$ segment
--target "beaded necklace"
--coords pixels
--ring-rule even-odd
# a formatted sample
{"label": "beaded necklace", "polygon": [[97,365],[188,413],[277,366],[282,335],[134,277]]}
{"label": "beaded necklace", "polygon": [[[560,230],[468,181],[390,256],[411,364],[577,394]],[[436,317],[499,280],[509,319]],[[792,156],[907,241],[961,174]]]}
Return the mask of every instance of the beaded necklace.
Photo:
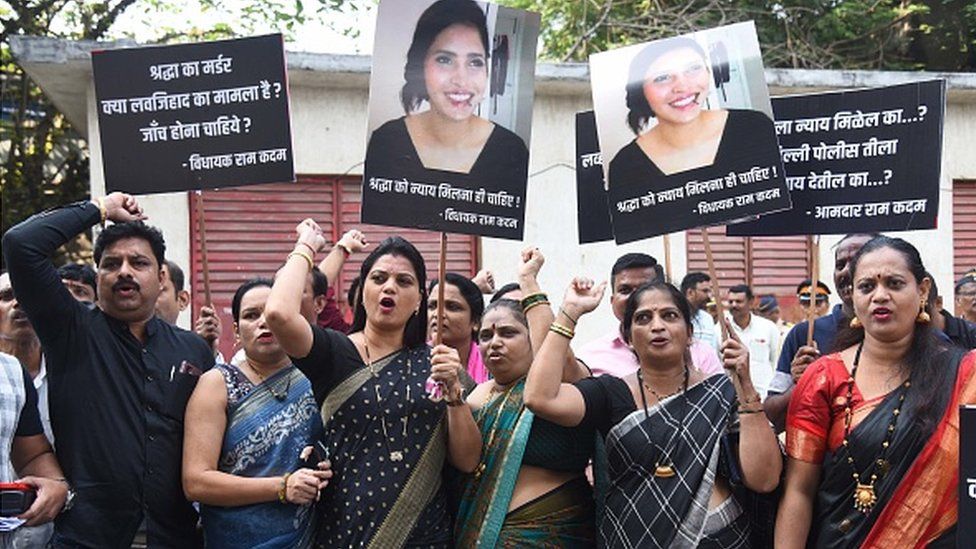
{"label": "beaded necklace", "polygon": [[[863,340],[857,348],[848,382],[847,396],[845,407],[845,423],[844,438],[841,444],[847,449],[847,462],[852,470],[852,476],[856,485],[853,497],[855,509],[865,514],[869,513],[877,502],[877,495],[875,489],[875,482],[887,473],[890,467],[889,463],[885,458],[895,431],[896,424],[908,390],[911,385],[910,377],[901,384],[904,389],[898,398],[898,403],[892,414],[879,455],[862,473],[858,472],[851,450],[850,435],[853,412],[851,404],[855,379],[863,346]],[[871,471],[868,483],[863,483],[861,479]]]}

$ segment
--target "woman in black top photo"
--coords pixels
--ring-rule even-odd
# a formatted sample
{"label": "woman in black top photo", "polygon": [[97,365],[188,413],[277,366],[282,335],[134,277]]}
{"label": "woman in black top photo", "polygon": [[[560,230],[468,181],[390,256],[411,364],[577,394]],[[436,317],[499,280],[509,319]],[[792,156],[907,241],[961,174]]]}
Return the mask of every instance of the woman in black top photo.
{"label": "woman in black top photo", "polygon": [[439,0],[426,9],[418,20],[407,56],[400,99],[405,115],[385,123],[372,133],[367,149],[365,168],[366,179],[381,178],[431,184],[447,182],[475,190],[482,188],[489,192],[505,190],[510,193],[524,185],[528,168],[528,150],[523,140],[513,132],[478,115],[477,110],[489,91],[489,56],[490,48],[485,11],[472,0]]}
{"label": "woman in black top photo", "polygon": [[[705,50],[694,40],[685,36],[649,44],[631,61],[626,91],[627,123],[637,137],[616,154],[610,164],[608,177],[611,185],[658,178],[706,166],[724,164],[750,150],[776,150],[777,145],[772,121],[763,112],[748,110],[708,109],[706,104],[711,87],[712,73]],[[651,129],[646,128],[653,118],[657,122]]]}

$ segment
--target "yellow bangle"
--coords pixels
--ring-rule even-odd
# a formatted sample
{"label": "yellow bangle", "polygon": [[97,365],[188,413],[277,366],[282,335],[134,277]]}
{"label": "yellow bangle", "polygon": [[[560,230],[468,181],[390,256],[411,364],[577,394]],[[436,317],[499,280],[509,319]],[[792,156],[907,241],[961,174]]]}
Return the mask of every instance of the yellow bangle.
{"label": "yellow bangle", "polygon": [[98,197],[96,200],[96,204],[99,209],[100,213],[100,223],[103,228],[107,220],[107,210],[104,204],[104,197]]}
{"label": "yellow bangle", "polygon": [[523,307],[523,314],[527,314],[529,310],[537,306],[542,305],[549,305],[551,302],[544,300],[537,300]]}
{"label": "yellow bangle", "polygon": [[573,330],[565,326],[555,322],[553,322],[550,327],[550,331],[556,333],[565,337],[571,340],[575,334]]}
{"label": "yellow bangle", "polygon": [[287,259],[291,259],[294,256],[303,257],[301,258],[305,259],[308,265],[308,270],[310,271],[314,268],[314,264],[311,255],[303,251],[295,250],[288,254]]}
{"label": "yellow bangle", "polygon": [[304,246],[308,249],[310,254],[314,257],[314,255],[316,251],[312,246],[304,242],[298,241],[300,242],[296,242],[296,246],[299,245]]}
{"label": "yellow bangle", "polygon": [[280,503],[284,504],[288,503],[286,493],[287,495],[287,482],[289,477],[291,473],[290,472],[283,475],[281,479],[277,495]]}

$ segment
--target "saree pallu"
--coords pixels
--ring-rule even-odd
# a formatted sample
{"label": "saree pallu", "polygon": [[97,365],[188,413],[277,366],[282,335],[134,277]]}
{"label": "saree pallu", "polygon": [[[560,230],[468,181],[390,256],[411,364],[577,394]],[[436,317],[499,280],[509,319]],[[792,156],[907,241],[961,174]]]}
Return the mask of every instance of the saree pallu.
{"label": "saree pallu", "polygon": [[[826,455],[823,464],[823,477],[818,494],[808,546],[816,547],[867,547],[876,548],[954,545],[958,505],[958,449],[959,405],[976,403],[976,355],[970,354],[960,361],[958,352],[949,363],[954,381],[952,394],[940,404],[945,410],[934,430],[924,433],[912,424],[914,417],[910,410],[902,409],[894,436],[886,456],[889,471],[874,483],[878,501],[869,513],[865,514],[853,508],[854,483],[851,466],[847,462],[848,451],[841,446]],[[878,406],[851,430],[849,447],[863,479],[868,465],[877,459],[893,411],[904,388],[899,388],[886,396]]]}
{"label": "saree pallu", "polygon": [[[219,471],[243,477],[278,477],[296,469],[301,449],[310,444],[321,429],[310,382],[293,366],[288,366],[255,387],[227,410],[227,425],[218,465]],[[234,507],[201,506],[206,547],[296,548],[310,546],[312,512],[310,507],[274,502]]]}
{"label": "saree pallu", "polygon": [[[559,487],[512,511],[508,511],[532,429],[534,414],[523,405],[524,378],[480,408],[475,418],[481,432],[484,446],[482,462],[475,474],[466,476],[457,518],[457,547],[513,547],[526,544],[542,547],[588,547],[593,545],[593,496],[588,484],[582,476]],[[577,482],[585,484],[585,491]]]}
{"label": "saree pallu", "polygon": [[[748,528],[739,517],[729,517],[730,523],[713,532],[705,533],[706,520],[711,514],[708,505],[719,467],[722,436],[738,430],[735,391],[731,380],[724,374],[709,377],[681,394],[669,397],[647,409],[634,411],[609,431],[606,440],[610,484],[608,488],[604,514],[598,527],[601,546],[630,548],[659,547],[694,548],[707,541],[710,547],[734,548],[748,547]],[[667,457],[672,460],[676,475],[669,478],[654,477],[655,465]],[[663,456],[665,449],[670,456]]]}
{"label": "saree pallu", "polygon": [[429,373],[429,348],[425,345],[399,351],[353,373],[328,394],[320,409],[334,475],[318,502],[315,546],[328,548],[347,547],[393,548],[406,546],[447,547],[451,544],[450,520],[442,478],[447,442],[445,403],[428,400],[424,387]]}

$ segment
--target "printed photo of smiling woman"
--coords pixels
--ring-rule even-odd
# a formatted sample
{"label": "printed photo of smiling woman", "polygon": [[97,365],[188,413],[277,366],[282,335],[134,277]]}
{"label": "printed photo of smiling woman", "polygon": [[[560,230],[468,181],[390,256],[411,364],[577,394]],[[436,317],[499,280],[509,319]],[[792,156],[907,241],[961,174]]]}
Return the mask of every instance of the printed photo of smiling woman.
{"label": "printed photo of smiling woman", "polygon": [[[443,231],[506,236],[492,232],[499,227],[520,229],[528,167],[528,150],[538,15],[468,0],[439,0],[433,3],[398,0],[384,0],[379,7],[375,47],[370,88],[369,123],[370,134],[365,162],[363,221],[388,225],[438,229]],[[483,225],[486,232],[471,225]]]}
{"label": "printed photo of smiling woman", "polygon": [[[749,39],[750,24],[739,24],[651,42],[595,56],[591,59],[598,130],[605,157],[611,159],[608,169],[608,185],[635,178],[654,179],[713,165],[718,169],[726,158],[740,156],[743,151],[765,143],[773,132],[772,117],[757,43]],[[599,78],[601,74],[618,74],[612,84]]]}

